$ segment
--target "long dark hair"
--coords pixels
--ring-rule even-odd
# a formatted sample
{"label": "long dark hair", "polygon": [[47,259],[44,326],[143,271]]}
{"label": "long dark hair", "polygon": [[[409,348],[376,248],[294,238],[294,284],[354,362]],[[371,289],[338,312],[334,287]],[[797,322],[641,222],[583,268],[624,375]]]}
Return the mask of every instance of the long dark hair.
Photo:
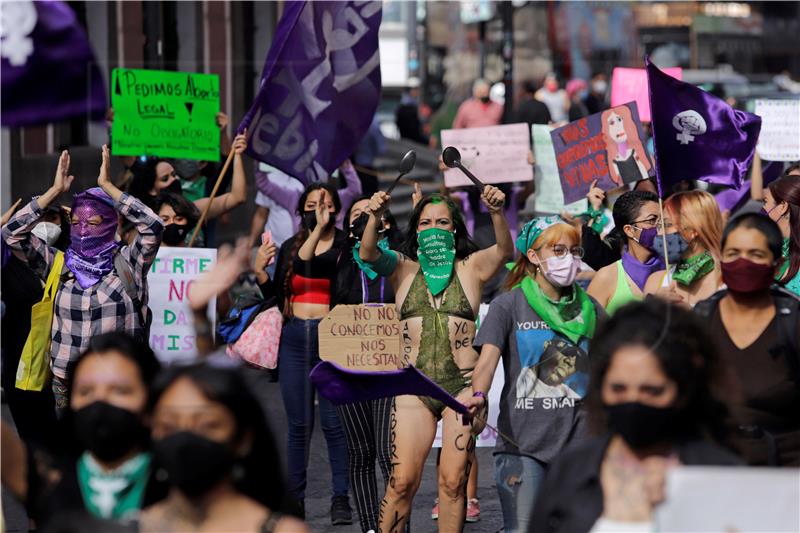
{"label": "long dark hair", "polygon": [[[385,236],[388,240],[391,247],[394,248],[401,244],[404,236],[398,226],[396,219],[390,210],[386,210],[383,216],[383,220],[389,224],[389,228],[385,231]],[[353,200],[353,201],[345,212],[344,221],[344,232],[349,235],[349,228],[351,213],[354,205],[359,202],[365,200],[370,200],[373,195],[364,194]]]}
{"label": "long dark hair", "polygon": [[164,191],[159,194],[156,201],[156,215],[164,204],[170,205],[176,214],[186,218],[188,227],[194,227],[200,219],[200,212],[193,202],[191,202],[182,195]]}
{"label": "long dark hair", "polygon": [[789,214],[790,232],[789,257],[787,258],[790,266],[780,282],[784,284],[793,279],[800,269],[800,176],[790,175],[787,173],[768,185],[769,190],[777,203],[786,202],[788,206]]}
{"label": "long dark hair", "polygon": [[417,228],[422,212],[427,205],[434,203],[444,203],[449,211],[455,231],[456,258],[463,259],[480,249],[470,238],[462,214],[450,197],[436,194],[424,197],[415,207],[410,218],[405,239],[397,249],[411,259],[416,261],[418,245],[417,234]]}
{"label": "long dark hair", "polygon": [[658,203],[659,199],[657,195],[648,191],[640,191],[637,190],[624,193],[617,199],[613,207],[613,216],[615,227],[605,239],[611,247],[621,252],[627,243],[628,238],[624,231],[624,226],[629,225],[638,219],[641,209],[645,203],[652,202]]}
{"label": "long dark hair", "polygon": [[249,433],[252,437],[252,445],[247,455],[240,460],[243,475],[234,480],[234,485],[239,492],[259,502],[274,511],[284,509],[285,491],[284,479],[279,460],[280,455],[271,431],[267,425],[265,413],[261,407],[259,401],[251,391],[241,372],[235,368],[218,368],[203,364],[187,366],[169,368],[156,380],[150,398],[152,412],[159,400],[167,389],[180,378],[186,378],[199,388],[208,400],[223,405],[233,415],[236,425],[235,439],[240,439]]}
{"label": "long dark hair", "polygon": [[138,199],[156,211],[156,196],[150,193],[154,189],[156,178],[156,168],[158,161],[156,158],[149,157],[144,160],[137,157],[130,169],[131,175],[131,179],[128,186],[128,194]]}
{"label": "long dark hair", "polygon": [[677,384],[676,408],[680,410],[684,417],[686,436],[704,436],[721,440],[725,433],[723,420],[727,412],[725,404],[719,397],[724,393],[729,394],[730,388],[726,386],[726,376],[718,358],[716,348],[705,329],[692,313],[654,298],[626,305],[616,312],[600,329],[593,339],[590,350],[592,372],[587,402],[591,413],[589,419],[593,421],[595,432],[604,432],[608,430],[601,394],[603,381],[615,354],[622,348],[628,346],[641,346],[651,351],[658,360],[661,369],[669,379]]}

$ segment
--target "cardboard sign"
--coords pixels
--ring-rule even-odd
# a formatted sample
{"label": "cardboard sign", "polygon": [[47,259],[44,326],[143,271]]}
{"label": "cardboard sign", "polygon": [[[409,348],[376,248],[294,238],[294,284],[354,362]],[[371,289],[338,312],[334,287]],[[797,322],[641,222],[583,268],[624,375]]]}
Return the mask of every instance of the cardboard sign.
{"label": "cardboard sign", "polygon": [[370,371],[393,370],[401,368],[399,356],[400,352],[400,327],[395,304],[360,304],[358,305],[339,305],[333,308],[319,325],[319,351],[321,359],[330,361],[348,369]]}
{"label": "cardboard sign", "polygon": [[[500,183],[529,181],[533,179],[533,171],[527,160],[530,144],[527,124],[522,123],[478,128],[441,130],[442,146],[453,146],[459,150],[462,158],[462,164],[484,183]],[[458,169],[449,169],[444,172],[445,187],[469,186],[473,183]]]}
{"label": "cardboard sign", "polygon": [[218,75],[180,72],[117,68],[112,71],[111,90],[114,113],[111,150],[113,155],[143,155],[219,162],[220,134],[215,118],[220,109],[219,98],[219,79]]}
{"label": "cardboard sign", "polygon": [[[153,314],[153,318],[150,335],[150,346],[163,364],[194,360],[197,356],[195,332],[192,313],[188,298],[191,285],[197,278],[212,268],[216,261],[217,249],[161,247],[148,273],[149,297],[149,306]],[[213,331],[215,327],[216,310],[215,301],[209,305],[209,319]]]}
{"label": "cardboard sign", "polygon": [[655,166],[644,146],[644,137],[635,101],[578,120],[551,132],[565,203],[572,203],[585,197],[593,181],[597,179],[597,186],[606,191],[655,175]]}
{"label": "cardboard sign", "polygon": [[534,203],[536,214],[560,214],[564,212],[577,215],[586,211],[588,202],[585,198],[565,205],[563,192],[561,187],[557,163],[549,126],[545,125],[533,124],[532,129],[532,135],[535,159],[535,177],[536,183]]}
{"label": "cardboard sign", "polygon": [[790,100],[756,100],[754,113],[762,118],[762,124],[757,146],[758,155],[764,160],[773,161],[795,161],[800,159],[800,100]]}
{"label": "cardboard sign", "polygon": [[[611,97],[610,102],[612,107],[620,106],[628,102],[635,101],[638,107],[640,119],[644,122],[651,122],[651,117],[646,70],[634,68],[622,68],[618,67],[613,70],[611,86]],[[678,80],[682,80],[682,69],[678,67],[660,69],[665,73]]]}

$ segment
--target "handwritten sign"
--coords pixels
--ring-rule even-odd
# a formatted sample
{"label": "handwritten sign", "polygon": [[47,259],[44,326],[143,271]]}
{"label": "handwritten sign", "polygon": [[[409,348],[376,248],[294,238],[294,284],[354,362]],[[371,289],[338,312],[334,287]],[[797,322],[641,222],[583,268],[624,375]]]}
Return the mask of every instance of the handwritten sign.
{"label": "handwritten sign", "polygon": [[[618,67],[613,70],[611,88],[611,106],[615,107],[631,101],[635,101],[638,107],[640,117],[643,122],[651,122],[651,115],[649,101],[647,76],[645,69],[629,68],[624,68]],[[660,69],[665,73],[678,80],[682,80],[682,69],[678,67]]]}
{"label": "handwritten sign", "polygon": [[533,124],[532,129],[532,135],[535,158],[535,178],[536,182],[534,203],[536,214],[558,214],[565,212],[576,215],[586,211],[588,202],[585,198],[565,205],[563,192],[560,183],[559,172],[549,126],[545,125]]}
{"label": "handwritten sign", "polygon": [[343,367],[355,370],[379,371],[384,370],[395,370],[403,366],[398,364],[400,349],[400,329],[395,304],[360,304],[358,305],[339,305],[333,308],[319,325],[319,351],[321,359],[331,361]]}
{"label": "handwritten sign", "polygon": [[[533,173],[527,159],[530,148],[529,134],[527,124],[522,123],[478,128],[442,130],[441,134],[443,146],[455,146],[462,156],[462,164],[484,183],[500,183],[529,181],[533,179]],[[459,169],[449,169],[444,172],[445,187],[455,187],[473,184]]]}
{"label": "handwritten sign", "polygon": [[[149,306],[153,314],[153,319],[150,335],[150,346],[162,363],[167,364],[195,359],[197,355],[195,333],[191,310],[188,299],[191,285],[198,277],[211,269],[216,261],[216,249],[165,247],[160,248],[148,274],[149,296]],[[209,318],[213,331],[216,317],[216,306],[213,302],[209,307]]]}
{"label": "handwritten sign", "polygon": [[578,120],[551,132],[565,203],[572,203],[585,197],[593,181],[597,180],[597,186],[604,190],[610,190],[632,182],[655,176],[655,167],[644,147],[644,138],[635,101]]}
{"label": "handwritten sign", "polygon": [[800,159],[800,100],[762,100],[755,100],[755,114],[762,118],[762,125],[757,146],[758,155],[764,160],[775,161],[795,161]]}
{"label": "handwritten sign", "polygon": [[219,161],[220,133],[214,118],[220,109],[219,98],[219,79],[218,75],[180,72],[117,68],[112,71],[111,95],[114,118],[112,129],[112,155],[144,155],[212,161]]}

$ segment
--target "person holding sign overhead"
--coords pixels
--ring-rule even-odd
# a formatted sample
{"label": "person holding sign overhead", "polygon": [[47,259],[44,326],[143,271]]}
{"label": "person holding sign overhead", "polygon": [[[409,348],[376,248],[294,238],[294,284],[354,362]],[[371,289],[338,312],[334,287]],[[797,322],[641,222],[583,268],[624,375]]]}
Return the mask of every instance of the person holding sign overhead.
{"label": "person holding sign overhead", "polygon": [[[471,396],[471,375],[477,361],[477,354],[472,346],[478,305],[483,284],[491,278],[513,251],[513,244],[503,212],[505,195],[495,187],[486,185],[481,196],[492,218],[497,244],[481,251],[470,241],[462,215],[449,198],[436,195],[423,198],[415,207],[410,220],[408,235],[398,251],[378,247],[378,223],[388,206],[391,197],[385,192],[376,192],[370,202],[370,214],[359,251],[360,258],[379,274],[387,277],[395,291],[402,332],[401,349],[405,364],[413,365],[451,394],[463,400]],[[425,397],[403,396],[396,398],[392,416],[391,440],[394,468],[380,511],[380,527],[381,531],[402,530],[408,519],[414,494],[419,486],[425,461],[435,437],[437,419],[443,420],[443,438],[439,478],[439,530],[444,531],[460,531],[465,521],[465,488],[469,456],[475,445],[474,432],[481,428],[465,426],[461,417],[439,402]]]}

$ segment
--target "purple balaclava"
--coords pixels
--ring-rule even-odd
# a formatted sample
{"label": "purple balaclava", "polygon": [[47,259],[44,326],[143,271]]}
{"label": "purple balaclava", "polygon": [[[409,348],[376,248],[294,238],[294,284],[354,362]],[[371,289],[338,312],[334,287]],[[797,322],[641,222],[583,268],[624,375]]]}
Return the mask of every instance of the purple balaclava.
{"label": "purple balaclava", "polygon": [[[72,209],[72,219],[77,218],[77,223],[71,225],[71,243],[66,253],[66,265],[72,271],[81,287],[86,289],[94,285],[113,269],[113,259],[117,244],[115,237],[118,221],[113,199],[99,187],[93,187],[75,196]],[[98,225],[89,224],[89,218],[99,215],[102,219]]]}

